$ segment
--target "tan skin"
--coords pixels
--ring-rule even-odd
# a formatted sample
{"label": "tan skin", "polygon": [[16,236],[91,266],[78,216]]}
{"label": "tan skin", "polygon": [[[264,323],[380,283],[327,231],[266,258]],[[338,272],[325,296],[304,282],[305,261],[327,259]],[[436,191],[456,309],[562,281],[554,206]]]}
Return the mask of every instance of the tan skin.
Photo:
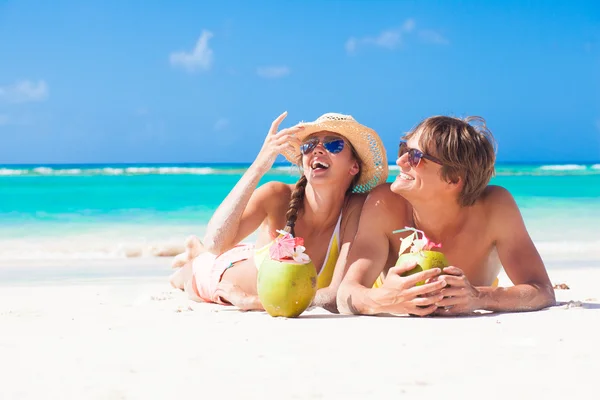
{"label": "tan skin", "polygon": [[[234,267],[227,269],[223,275],[219,286],[218,293],[221,298],[227,302],[246,310],[263,310],[258,298],[256,282],[258,273],[253,258],[237,262]],[[339,211],[334,209],[329,213],[322,212],[316,213],[309,211],[301,212],[295,227],[296,236],[304,238],[304,245],[315,266],[320,267],[325,260],[327,249],[339,215]],[[350,243],[356,232],[364,196],[353,195],[343,207],[343,212],[340,230],[342,247],[331,283],[327,288],[319,289],[313,305],[323,307],[331,311],[337,311],[335,301],[336,289],[341,282],[343,276],[345,259]],[[274,231],[286,225],[285,215],[288,209],[290,196],[295,186],[276,182],[267,184],[264,193],[264,199],[273,199],[265,204],[265,208],[267,217],[261,226],[256,244],[257,248],[267,244],[278,234]],[[313,222],[309,221],[309,215],[317,219],[322,215],[323,219]]]}
{"label": "tan skin", "polygon": [[[423,158],[416,168],[411,167],[406,153],[396,161],[402,171],[393,183],[379,186],[371,192],[364,204],[358,231],[348,258],[349,269],[338,291],[337,301],[340,312],[359,314],[461,315],[480,310],[510,312],[538,310],[555,304],[554,292],[543,262],[526,229],[518,207],[508,191],[498,186],[488,186],[473,206],[461,207],[458,200],[462,182],[450,183],[442,180],[440,174],[441,166]],[[410,226],[424,231],[429,239],[436,243],[442,243],[442,249],[451,266],[443,269],[434,269],[406,277],[400,275],[415,266],[407,264],[395,267],[402,238],[409,233],[395,234],[391,231]],[[515,286],[507,288],[491,286],[502,266]],[[382,271],[385,277],[382,288],[371,288]],[[409,147],[419,149],[418,137],[412,137],[408,142]],[[427,279],[427,284],[417,287],[415,283]]]}
{"label": "tan skin", "polygon": [[[303,203],[295,225],[295,236],[303,238],[306,251],[318,269],[323,264],[331,237],[341,211],[342,217],[340,229],[340,252],[331,283],[328,287],[319,289],[312,305],[323,307],[331,311],[336,311],[336,292],[345,272],[346,258],[352,240],[355,234],[365,196],[346,193],[354,178],[360,171],[359,163],[354,157],[347,141],[343,150],[337,154],[328,153],[320,142],[311,153],[302,156],[302,165],[307,181]],[[256,189],[257,182],[270,169],[278,154],[288,145],[299,142],[294,135],[303,129],[299,126],[278,131],[279,124],[286,117],[286,112],[275,120],[255,161],[219,207],[211,219],[204,240],[205,249],[217,255],[228,250],[258,229],[257,247],[261,247],[271,242],[279,230],[286,226],[286,214],[289,208],[290,197],[296,186],[278,182],[270,182]],[[239,262],[225,271],[215,293],[226,302],[245,310],[263,310],[257,295],[257,269],[252,258]],[[190,245],[186,253],[176,257],[175,264],[191,270],[193,258],[198,255],[200,243]],[[328,163],[329,168],[318,170],[312,168],[314,160]],[[330,132],[317,132],[309,137],[340,136]]]}

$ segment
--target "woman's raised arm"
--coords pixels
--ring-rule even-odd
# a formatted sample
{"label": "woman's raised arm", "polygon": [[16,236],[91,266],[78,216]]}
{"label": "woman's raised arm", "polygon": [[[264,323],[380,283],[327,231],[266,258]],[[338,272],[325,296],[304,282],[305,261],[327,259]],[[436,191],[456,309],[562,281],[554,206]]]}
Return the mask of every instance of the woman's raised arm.
{"label": "woman's raised arm", "polygon": [[255,190],[258,183],[263,176],[272,166],[277,157],[286,147],[291,146],[296,139],[293,135],[303,128],[301,126],[284,129],[278,132],[279,125],[287,115],[286,111],[273,121],[273,122],[258,156],[220,205],[213,215],[208,224],[203,243],[207,250],[214,254],[220,254],[234,246],[258,228],[267,215],[267,209],[265,205],[269,197],[269,188],[263,186],[259,190]]}

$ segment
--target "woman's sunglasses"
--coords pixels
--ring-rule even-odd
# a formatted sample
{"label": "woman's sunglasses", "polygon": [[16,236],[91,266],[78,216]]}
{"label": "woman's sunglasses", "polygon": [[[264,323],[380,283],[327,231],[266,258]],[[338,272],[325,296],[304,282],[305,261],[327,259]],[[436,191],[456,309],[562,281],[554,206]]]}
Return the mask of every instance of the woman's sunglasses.
{"label": "woman's sunglasses", "polygon": [[402,157],[404,154],[408,153],[408,161],[411,167],[415,168],[419,165],[420,161],[424,158],[440,165],[444,164],[438,159],[432,156],[430,156],[417,149],[409,148],[407,142],[401,140],[399,147],[398,158]]}
{"label": "woman's sunglasses", "polygon": [[345,143],[343,139],[335,136],[329,136],[331,137],[326,137],[321,140],[315,137],[309,139],[302,143],[300,147],[302,154],[306,155],[314,150],[320,142],[324,145],[323,146],[329,153],[336,154],[340,153],[343,149]]}

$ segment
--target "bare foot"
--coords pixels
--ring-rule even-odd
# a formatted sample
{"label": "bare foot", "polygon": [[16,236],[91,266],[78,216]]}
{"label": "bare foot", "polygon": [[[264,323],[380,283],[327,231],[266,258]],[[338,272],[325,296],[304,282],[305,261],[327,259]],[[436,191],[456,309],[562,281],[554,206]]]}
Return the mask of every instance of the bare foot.
{"label": "bare foot", "polygon": [[187,263],[182,267],[178,269],[170,276],[169,281],[172,287],[179,289],[187,293],[189,299],[196,301],[203,301],[195,292],[193,288],[193,260]]}
{"label": "bare foot", "polygon": [[191,277],[192,269],[193,262],[191,261],[187,263],[182,267],[178,268],[175,272],[171,274],[169,278],[169,282],[173,288],[179,289],[183,291],[185,287],[186,279],[189,279]]}
{"label": "bare foot", "polygon": [[173,269],[183,267],[187,263],[191,261],[199,255],[204,252],[205,252],[205,248],[201,242],[195,235],[191,235],[186,239],[185,244],[185,252],[175,256],[171,265]]}

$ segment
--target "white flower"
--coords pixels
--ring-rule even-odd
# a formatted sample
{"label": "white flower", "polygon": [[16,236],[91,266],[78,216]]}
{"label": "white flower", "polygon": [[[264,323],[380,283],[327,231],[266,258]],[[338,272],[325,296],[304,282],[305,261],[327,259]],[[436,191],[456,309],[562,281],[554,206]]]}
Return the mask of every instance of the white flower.
{"label": "white flower", "polygon": [[399,254],[401,254],[412,245],[414,240],[415,240],[416,234],[414,232],[405,238],[401,239],[402,242],[401,245],[399,252]]}
{"label": "white flower", "polygon": [[427,242],[428,242],[426,238],[422,238],[424,239],[418,239],[413,241],[411,249],[411,253],[415,253],[421,251],[426,246]]}
{"label": "white flower", "polygon": [[297,262],[300,263],[306,263],[310,261],[310,257],[306,254],[304,252],[306,247],[302,246],[296,246],[292,254],[293,259]]}

